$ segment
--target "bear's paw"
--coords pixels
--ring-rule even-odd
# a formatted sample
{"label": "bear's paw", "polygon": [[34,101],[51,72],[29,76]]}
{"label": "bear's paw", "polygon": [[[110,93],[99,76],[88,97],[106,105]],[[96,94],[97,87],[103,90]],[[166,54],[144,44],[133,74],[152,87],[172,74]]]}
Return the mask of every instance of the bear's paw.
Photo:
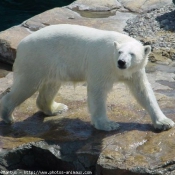
{"label": "bear's paw", "polygon": [[41,111],[45,112],[43,113],[49,116],[54,116],[58,114],[60,114],[67,111],[68,110],[68,106],[61,103],[53,102],[51,106],[51,108],[50,106],[47,110],[47,105],[44,110],[42,108]]}
{"label": "bear's paw", "polygon": [[66,112],[68,110],[68,106],[61,103],[57,103],[55,101],[52,107],[52,115],[55,115],[63,113],[61,112]]}
{"label": "bear's paw", "polygon": [[175,124],[171,119],[167,118],[162,118],[164,119],[160,119],[154,123],[154,125],[155,129],[160,130],[167,130],[173,127]]}
{"label": "bear's paw", "polygon": [[119,124],[113,121],[99,121],[95,123],[94,126],[96,129],[105,131],[109,131],[118,130],[120,126]]}

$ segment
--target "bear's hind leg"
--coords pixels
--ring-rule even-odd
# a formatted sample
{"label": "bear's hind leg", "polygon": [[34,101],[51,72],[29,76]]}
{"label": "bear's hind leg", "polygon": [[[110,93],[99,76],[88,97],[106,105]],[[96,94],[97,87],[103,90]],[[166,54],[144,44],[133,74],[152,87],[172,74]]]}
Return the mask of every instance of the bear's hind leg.
{"label": "bear's hind leg", "polygon": [[65,111],[67,111],[68,107],[65,105],[64,104],[55,102],[54,100],[61,85],[61,83],[51,82],[49,82],[41,86],[41,88],[39,90],[39,94],[36,102],[39,109],[47,115],[56,115]]}
{"label": "bear's hind leg", "polygon": [[[14,83],[11,88],[10,92],[8,93],[4,96],[2,98],[0,101],[0,116],[6,124],[7,123],[13,123],[13,121],[14,119],[12,114],[15,108],[18,106],[28,98],[34,94],[37,90],[37,86],[33,86],[33,84],[29,84],[27,78],[23,80],[24,79],[19,79],[19,77],[18,76],[18,81],[14,81]],[[25,84],[25,88],[24,86]]]}

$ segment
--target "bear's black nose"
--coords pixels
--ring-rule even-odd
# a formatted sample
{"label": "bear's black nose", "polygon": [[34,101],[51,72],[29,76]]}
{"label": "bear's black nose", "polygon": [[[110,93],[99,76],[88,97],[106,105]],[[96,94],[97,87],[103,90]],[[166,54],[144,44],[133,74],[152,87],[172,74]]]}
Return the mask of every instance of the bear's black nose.
{"label": "bear's black nose", "polygon": [[124,69],[126,68],[126,62],[123,60],[119,60],[118,63],[119,68]]}

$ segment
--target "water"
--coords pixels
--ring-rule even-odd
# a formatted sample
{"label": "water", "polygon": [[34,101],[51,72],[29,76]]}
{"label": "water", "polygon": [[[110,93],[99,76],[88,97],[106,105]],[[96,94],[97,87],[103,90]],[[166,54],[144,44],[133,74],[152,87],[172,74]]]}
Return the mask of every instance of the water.
{"label": "water", "polygon": [[33,16],[52,8],[57,7],[61,7],[69,4],[73,2],[75,0],[0,0],[0,31],[2,31],[15,25],[17,25],[21,23],[27,19]]}

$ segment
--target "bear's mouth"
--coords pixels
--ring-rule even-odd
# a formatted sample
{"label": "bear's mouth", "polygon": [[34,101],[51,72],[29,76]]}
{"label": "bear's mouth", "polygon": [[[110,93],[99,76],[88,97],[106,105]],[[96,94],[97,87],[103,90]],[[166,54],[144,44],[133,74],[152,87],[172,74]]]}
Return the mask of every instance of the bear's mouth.
{"label": "bear's mouth", "polygon": [[123,67],[118,66],[119,69],[126,69],[126,67],[127,66]]}
{"label": "bear's mouth", "polygon": [[125,66],[119,66],[118,64],[118,68],[123,70],[124,69],[128,68]]}

